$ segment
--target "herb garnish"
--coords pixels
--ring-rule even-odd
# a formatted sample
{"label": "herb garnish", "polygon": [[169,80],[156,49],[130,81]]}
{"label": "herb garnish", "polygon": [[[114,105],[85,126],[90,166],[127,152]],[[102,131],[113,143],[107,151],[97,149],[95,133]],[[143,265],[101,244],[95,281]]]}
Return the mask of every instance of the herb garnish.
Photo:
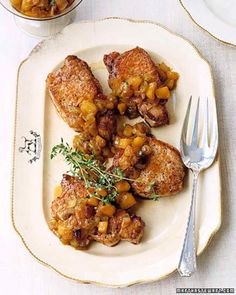
{"label": "herb garnish", "polygon": [[49,6],[53,6],[56,5],[56,0],[50,0],[49,4],[51,5]]}
{"label": "herb garnish", "polygon": [[156,179],[155,179],[151,181],[148,187],[148,191],[153,190],[153,186],[155,185]]}
{"label": "herb garnish", "polygon": [[154,194],[151,196],[151,199],[154,201],[159,201],[160,195]]}
{"label": "herb garnish", "polygon": [[[66,161],[70,168],[69,173],[74,176],[78,177],[85,182],[85,186],[88,192],[88,198],[94,197],[100,200],[105,204],[110,203],[114,203],[116,198],[118,194],[115,184],[122,180],[128,180],[132,181],[134,180],[125,177],[122,171],[118,168],[114,169],[115,174],[111,173],[107,171],[105,166],[99,163],[94,154],[90,155],[83,153],[85,152],[75,150],[66,143],[61,138],[61,143],[53,147],[51,153],[51,160],[59,154],[63,155]],[[102,189],[106,189],[108,193],[106,197],[102,197],[96,192]],[[89,188],[94,188],[94,193],[89,193]]]}
{"label": "herb garnish", "polygon": [[151,181],[148,187],[148,191],[152,191],[153,192],[151,196],[151,199],[155,201],[158,201],[160,196],[161,195],[156,194],[155,191],[154,186],[156,182],[156,179],[155,179]]}

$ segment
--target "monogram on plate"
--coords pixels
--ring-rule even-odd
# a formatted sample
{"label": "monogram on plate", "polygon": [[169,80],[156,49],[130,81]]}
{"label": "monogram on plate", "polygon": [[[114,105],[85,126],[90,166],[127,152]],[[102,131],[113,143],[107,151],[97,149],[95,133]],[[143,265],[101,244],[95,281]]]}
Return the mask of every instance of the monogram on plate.
{"label": "monogram on plate", "polygon": [[23,153],[23,152],[27,153],[31,157],[28,162],[32,164],[32,163],[37,161],[40,157],[41,152],[42,148],[41,137],[38,133],[31,130],[30,129],[31,138],[29,139],[24,136],[20,137],[23,139],[23,144],[20,148],[19,146],[19,152]]}

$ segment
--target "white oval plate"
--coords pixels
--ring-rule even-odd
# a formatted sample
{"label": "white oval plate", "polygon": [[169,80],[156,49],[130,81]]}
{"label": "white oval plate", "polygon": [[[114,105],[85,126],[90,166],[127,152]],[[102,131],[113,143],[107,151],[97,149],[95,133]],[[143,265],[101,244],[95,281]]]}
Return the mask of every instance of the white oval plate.
{"label": "white oval plate", "polygon": [[179,0],[182,6],[196,24],[206,31],[211,35],[218,40],[227,44],[234,45],[236,46],[236,1],[234,0],[183,0]]}
{"label": "white oval plate", "polygon": [[[52,39],[41,42],[20,66],[18,76],[15,130],[13,188],[13,209],[12,213],[14,227],[33,256],[65,277],[86,283],[90,282],[115,287],[127,286],[132,284],[148,282],[163,278],[175,270],[177,266],[183,241],[190,201],[191,186],[187,177],[184,191],[174,197],[164,198],[157,202],[145,200],[140,203],[137,210],[146,224],[145,233],[141,244],[133,245],[125,241],[112,248],[94,242],[88,251],[76,251],[71,247],[62,245],[49,229],[47,223],[49,219],[49,209],[53,196],[53,188],[60,182],[62,173],[66,171],[63,161],[59,159],[50,161],[49,156],[52,146],[58,143],[62,137],[70,143],[75,133],[60,118],[46,93],[45,82],[48,73],[60,65],[68,54],[75,54],[87,61],[102,84],[106,93],[110,92],[107,85],[108,74],[102,62],[103,55],[114,50],[123,51],[138,46],[145,48],[157,62],[164,61],[181,74],[176,91],[176,103],[170,102],[168,106],[171,114],[171,121],[169,126],[155,129],[154,133],[156,137],[178,147],[182,122],[190,95],[193,95],[194,101],[199,96],[212,98],[212,107],[215,107],[213,81],[210,66],[189,42],[158,25],[149,22],[118,19],[113,18],[95,22],[83,22],[70,25],[63,32]],[[219,165],[218,158],[209,170],[204,172],[200,179],[198,192],[197,231],[198,235],[197,250],[198,254],[204,250],[210,239],[220,226],[221,220],[221,203]]]}

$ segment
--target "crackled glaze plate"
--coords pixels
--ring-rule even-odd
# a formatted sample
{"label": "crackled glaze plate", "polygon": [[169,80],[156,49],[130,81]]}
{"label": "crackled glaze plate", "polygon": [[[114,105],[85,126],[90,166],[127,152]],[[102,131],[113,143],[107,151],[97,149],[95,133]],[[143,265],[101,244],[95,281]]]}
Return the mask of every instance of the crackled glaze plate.
{"label": "crackled glaze plate", "polygon": [[192,19],[197,25],[206,31],[212,36],[218,40],[224,43],[236,46],[236,1],[234,0],[180,0],[180,3]]}
{"label": "crackled glaze plate", "polygon": [[[156,62],[165,62],[181,75],[174,96],[168,104],[171,119],[169,126],[153,129],[153,135],[179,148],[180,131],[189,98],[192,94],[194,104],[199,96],[211,98],[211,107],[215,109],[213,77],[209,65],[188,41],[157,24],[141,21],[134,21],[114,18],[93,22],[83,22],[70,25],[54,38],[39,43],[25,61],[20,65],[18,75],[14,146],[14,160],[12,190],[12,215],[14,227],[30,253],[39,261],[50,267],[63,276],[84,283],[94,283],[115,287],[120,287],[162,279],[176,270],[182,246],[190,203],[191,177],[186,176],[185,189],[175,197],[163,198],[157,202],[144,200],[139,203],[137,212],[146,223],[145,232],[142,242],[137,246],[124,241],[112,248],[94,242],[87,251],[76,251],[71,247],[62,245],[58,239],[49,229],[47,223],[50,218],[50,204],[53,198],[53,189],[59,183],[66,168],[62,160],[58,159],[51,161],[49,157],[52,146],[58,143],[62,137],[70,143],[75,133],[58,115],[45,89],[45,80],[49,72],[59,67],[67,55],[74,54],[87,61],[104,88],[105,94],[110,92],[107,84],[108,74],[102,62],[104,54],[115,50],[121,52],[139,46],[147,50]],[[201,253],[221,224],[221,193],[219,169],[219,159],[217,158],[213,165],[200,176],[197,204],[197,254]]]}

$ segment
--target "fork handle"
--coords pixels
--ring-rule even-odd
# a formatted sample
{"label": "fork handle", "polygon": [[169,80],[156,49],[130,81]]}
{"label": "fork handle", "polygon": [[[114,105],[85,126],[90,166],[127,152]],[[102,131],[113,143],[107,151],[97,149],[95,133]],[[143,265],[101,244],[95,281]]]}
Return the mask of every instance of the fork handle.
{"label": "fork handle", "polygon": [[197,267],[196,262],[196,257],[195,236],[195,215],[196,199],[197,183],[199,172],[200,171],[193,170],[193,185],[191,202],[189,215],[188,220],[187,227],[185,235],[184,242],[180,259],[178,267],[178,271],[181,276],[184,277],[188,277],[192,275],[196,270]]}

